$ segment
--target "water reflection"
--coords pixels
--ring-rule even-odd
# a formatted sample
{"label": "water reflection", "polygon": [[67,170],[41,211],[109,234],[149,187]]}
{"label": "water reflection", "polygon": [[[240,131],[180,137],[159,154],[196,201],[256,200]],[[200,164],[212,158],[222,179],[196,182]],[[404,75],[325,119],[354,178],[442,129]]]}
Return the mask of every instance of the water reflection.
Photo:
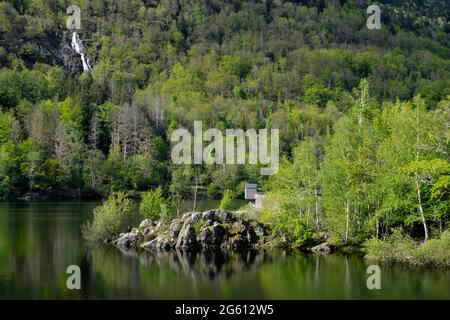
{"label": "water reflection", "polygon": [[[115,247],[103,245],[90,245],[83,240],[80,227],[84,221],[91,218],[92,210],[96,204],[89,203],[11,204],[0,203],[0,299],[200,299],[450,299],[450,270],[405,267],[401,265],[381,264],[381,290],[368,290],[366,284],[368,262],[357,256],[332,255],[328,256],[293,254],[281,251],[244,251],[240,252],[220,251],[188,252],[179,251],[161,252],[121,252]],[[66,268],[74,264],[81,267],[82,290],[68,290],[66,286],[67,275]]]}
{"label": "water reflection", "polygon": [[150,276],[153,284],[161,281],[168,277],[188,280],[193,283],[201,281],[213,280],[217,281],[229,278],[236,274],[256,270],[264,264],[269,262],[274,258],[263,250],[230,251],[216,250],[194,251],[173,250],[167,251],[138,251],[134,250],[122,251],[114,247],[103,245],[89,246],[85,248],[89,263],[92,267],[92,273],[100,276],[103,281],[107,282],[108,286],[119,288],[123,285],[140,287],[152,284],[141,279]]}
{"label": "water reflection", "polygon": [[269,257],[262,251],[252,250],[235,252],[218,250],[199,251],[195,252],[191,251],[172,250],[163,252],[162,251],[152,252],[145,251],[139,254],[139,260],[141,264],[148,267],[153,264],[164,266],[168,265],[173,270],[178,273],[183,273],[188,275],[195,279],[199,277],[213,279],[219,277],[229,277],[235,273],[257,267],[268,261]]}

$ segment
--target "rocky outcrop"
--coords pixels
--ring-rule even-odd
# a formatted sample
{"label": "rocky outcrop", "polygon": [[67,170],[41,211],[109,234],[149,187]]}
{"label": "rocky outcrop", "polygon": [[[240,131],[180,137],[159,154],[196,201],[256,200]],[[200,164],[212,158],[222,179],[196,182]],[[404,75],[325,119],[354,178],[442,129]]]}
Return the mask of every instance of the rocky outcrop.
{"label": "rocky outcrop", "polygon": [[321,243],[323,244],[320,244],[311,248],[311,251],[315,253],[324,254],[328,254],[332,251],[331,250],[330,246],[326,243]]}
{"label": "rocky outcrop", "polygon": [[175,247],[181,249],[193,249],[198,246],[196,234],[196,231],[194,227],[193,223],[188,220],[183,226],[180,232],[179,233],[177,241]]}
{"label": "rocky outcrop", "polygon": [[156,223],[151,219],[145,219],[140,223],[139,228],[145,228],[143,229],[150,227],[155,227],[156,225]]}
{"label": "rocky outcrop", "polygon": [[133,228],[132,232],[120,235],[118,239],[114,240],[113,244],[122,249],[142,248],[151,251],[155,251],[174,249],[186,250],[207,249],[223,248],[228,249],[244,249],[256,247],[264,244],[267,233],[266,228],[261,224],[256,221],[246,220],[241,218],[230,212],[219,210],[210,210],[205,212],[187,213],[180,218],[172,220],[170,223],[159,222],[158,224],[150,219],[146,219],[141,222],[138,228]]}
{"label": "rocky outcrop", "polygon": [[135,230],[129,233],[121,234],[121,235],[118,239],[113,242],[116,246],[123,250],[124,250],[137,247],[142,241],[143,241],[144,237],[141,233]]}
{"label": "rocky outcrop", "polygon": [[169,249],[173,247],[173,243],[164,235],[159,235],[154,239],[145,243],[141,244],[141,247],[148,250],[165,250]]}
{"label": "rocky outcrop", "polygon": [[202,230],[198,236],[198,241],[205,247],[214,247],[221,246],[226,235],[227,235],[227,231],[225,227],[221,224],[217,222],[214,222],[212,226],[205,226]]}

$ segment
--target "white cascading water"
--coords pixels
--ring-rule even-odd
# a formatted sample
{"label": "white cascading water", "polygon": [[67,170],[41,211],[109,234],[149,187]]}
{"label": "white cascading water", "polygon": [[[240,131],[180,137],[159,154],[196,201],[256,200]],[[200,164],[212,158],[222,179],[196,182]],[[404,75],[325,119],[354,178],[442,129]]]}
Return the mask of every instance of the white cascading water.
{"label": "white cascading water", "polygon": [[85,50],[80,39],[79,38],[78,34],[75,32],[73,32],[71,45],[72,47],[81,57],[82,62],[84,71],[88,71],[92,69],[91,64],[90,66],[89,60],[85,54]]}

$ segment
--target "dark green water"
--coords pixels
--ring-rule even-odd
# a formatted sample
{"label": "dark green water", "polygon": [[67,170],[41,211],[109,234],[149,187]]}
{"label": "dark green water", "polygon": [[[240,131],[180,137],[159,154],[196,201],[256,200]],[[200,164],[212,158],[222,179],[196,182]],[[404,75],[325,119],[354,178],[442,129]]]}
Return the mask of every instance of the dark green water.
{"label": "dark green water", "polygon": [[[369,290],[366,286],[368,262],[357,256],[347,256],[332,255],[327,257],[314,255],[290,254],[278,251],[270,253],[258,251],[235,253],[212,252],[200,254],[175,252],[157,255],[148,253],[123,253],[116,249],[109,247],[87,245],[81,236],[80,224],[91,217],[95,203],[50,203],[16,204],[0,203],[0,299],[141,299],[339,299],[450,299],[450,270],[415,268],[396,265],[381,265],[381,290]],[[70,265],[79,265],[81,269],[82,290],[68,290],[66,286],[66,268]],[[216,205],[212,203],[203,203],[204,207]]]}

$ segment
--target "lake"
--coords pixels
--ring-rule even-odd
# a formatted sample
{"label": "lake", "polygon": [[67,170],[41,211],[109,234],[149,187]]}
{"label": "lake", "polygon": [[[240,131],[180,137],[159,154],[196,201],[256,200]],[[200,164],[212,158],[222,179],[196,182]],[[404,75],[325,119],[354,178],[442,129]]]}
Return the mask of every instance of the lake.
{"label": "lake", "polygon": [[[184,252],[153,253],[147,252],[122,252],[113,247],[89,244],[82,238],[80,225],[92,218],[92,211],[99,203],[87,202],[55,203],[0,203],[0,299],[450,299],[450,270],[440,269],[408,267],[400,265],[381,264],[381,290],[369,290],[366,285],[368,275],[366,271],[370,263],[359,256],[332,255],[324,256],[277,251],[215,252],[192,253]],[[78,265],[81,269],[81,290],[69,290],[66,286],[67,277],[66,270],[69,265]],[[202,209],[214,208],[217,202],[200,202]]]}

